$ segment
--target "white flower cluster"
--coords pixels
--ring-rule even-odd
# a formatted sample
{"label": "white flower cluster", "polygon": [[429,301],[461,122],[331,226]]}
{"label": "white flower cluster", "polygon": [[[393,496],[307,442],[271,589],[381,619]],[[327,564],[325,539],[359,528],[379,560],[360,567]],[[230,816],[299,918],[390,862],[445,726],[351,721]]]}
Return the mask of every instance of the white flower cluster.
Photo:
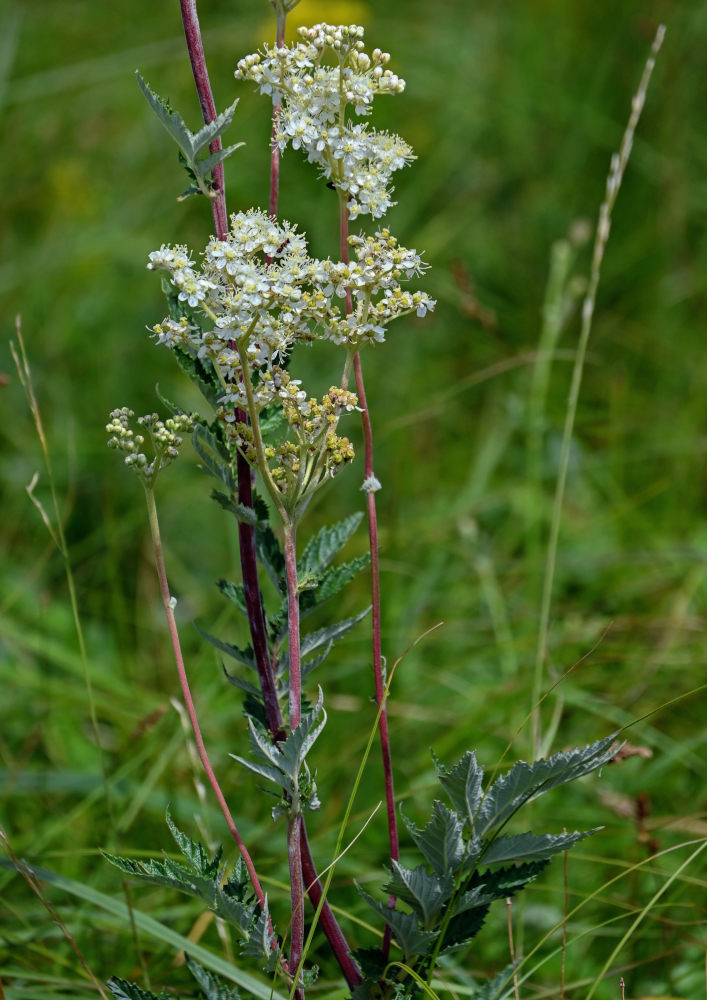
{"label": "white flower cluster", "polygon": [[[436,303],[424,292],[402,290],[400,283],[422,274],[426,268],[417,252],[400,246],[387,228],[371,236],[349,236],[356,259],[348,264],[308,257],[305,238],[286,222],[276,222],[262,212],[253,210],[233,215],[227,241],[209,240],[200,270],[185,247],[163,247],[149,255],[148,269],[167,269],[181,305],[189,308],[193,318],[167,318],[152,328],[157,342],[169,347],[188,346],[199,358],[207,358],[215,365],[225,388],[222,404],[246,408],[236,344],[243,341],[251,371],[259,373],[255,391],[258,408],[269,406],[284,389],[279,365],[295,342],[324,338],[353,349],[367,341],[383,342],[387,323],[405,313],[414,311],[421,317]],[[347,317],[334,300],[343,298],[351,290],[355,308]],[[199,313],[210,322],[207,331],[196,320]],[[289,395],[293,383],[289,379],[284,384]]]}
{"label": "white flower cluster", "polygon": [[[271,95],[274,103],[282,103],[274,136],[282,151],[290,143],[294,149],[303,149],[330,182],[347,195],[349,212],[352,218],[362,214],[380,218],[392,204],[390,180],[394,171],[400,169],[413,159],[412,149],[400,137],[346,121],[346,108],[351,105],[356,115],[369,115],[375,95],[402,93],[406,83],[387,68],[391,56],[377,48],[369,55],[363,51],[363,28],[357,25],[337,26],[318,24],[311,28],[300,28],[301,42],[290,47],[266,48],[239,61],[236,78],[253,80],[262,93]],[[329,56],[335,65],[324,62]]]}
{"label": "white flower cluster", "polygon": [[129,424],[135,413],[125,406],[111,411],[106,429],[111,436],[108,441],[108,447],[117,449],[125,454],[125,464],[133,469],[146,486],[152,487],[159,472],[177,458],[183,439],[180,435],[193,429],[194,417],[185,414],[176,415],[163,421],[154,413],[140,417],[137,422],[147,432],[152,444],[153,456],[151,461],[141,449],[145,441],[145,434],[135,434]]}
{"label": "white flower cluster", "polygon": [[[219,398],[219,416],[248,460],[258,465],[259,458],[252,428],[244,424],[236,411],[246,411],[252,424],[267,408],[280,407],[290,438],[265,450],[272,478],[288,503],[296,504],[353,457],[350,441],[335,434],[340,415],[357,407],[357,398],[345,389],[331,389],[321,401],[309,398],[298,380],[291,377],[282,363],[297,341],[328,340],[345,347],[350,357],[363,343],[384,341],[386,324],[398,316],[415,310],[421,316],[435,304],[425,293],[404,291],[399,283],[424,273],[425,267],[416,251],[399,246],[387,228],[371,236],[349,237],[355,260],[350,263],[310,258],[304,237],[286,222],[278,223],[261,211],[233,214],[227,240],[210,239],[198,266],[185,246],[164,246],[149,255],[148,268],[167,270],[174,288],[178,314],[152,327],[157,342],[172,348],[181,348],[212,363],[224,390]],[[350,291],[354,310],[347,315],[343,300]]]}
{"label": "white flower cluster", "polygon": [[400,288],[400,282],[422,274],[426,268],[417,252],[400,246],[387,228],[371,236],[349,236],[349,242],[357,259],[347,264],[343,262],[331,265],[330,271],[335,295],[342,297],[348,288],[352,293],[353,312],[345,317],[337,316],[330,321],[328,337],[336,343],[356,347],[365,342],[382,342],[385,338],[385,326],[400,315],[414,311],[419,317],[434,309],[435,301],[422,291],[411,292]]}

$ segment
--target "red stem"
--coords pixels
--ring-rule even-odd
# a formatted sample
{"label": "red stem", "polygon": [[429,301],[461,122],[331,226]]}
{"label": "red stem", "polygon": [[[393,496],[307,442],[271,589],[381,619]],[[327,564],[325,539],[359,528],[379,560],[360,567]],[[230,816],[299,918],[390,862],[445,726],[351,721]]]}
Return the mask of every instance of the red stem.
{"label": "red stem", "polygon": [[202,736],[186,673],[167,579],[154,496],[152,489],[146,489],[149,518],[159,584],[181,688],[197,748],[198,754],[231,834],[239,849],[262,909],[265,904],[265,897],[249,853],[238,831],[219,784],[211,766]]}
{"label": "red stem", "polygon": [[[259,586],[254,528],[240,520],[238,526],[240,556],[245,599],[253,646],[268,726],[274,736],[282,735],[283,722],[269,654],[262,598]],[[204,120],[207,124],[216,117],[216,110],[206,65],[195,0],[179,0],[191,66]],[[218,164],[211,173],[216,197],[211,203],[216,238],[226,240],[228,229],[223,164]],[[236,461],[238,496],[239,502],[248,508],[253,506],[252,470],[245,458],[238,452]],[[236,410],[236,421],[246,423],[246,414],[241,410]],[[218,137],[210,147],[212,153],[221,148],[221,141]]]}
{"label": "red stem", "polygon": [[296,537],[294,525],[286,524],[284,532],[284,550],[288,598],[289,697],[289,726],[292,731],[298,726],[301,720],[301,689],[299,601],[296,556]]}
{"label": "red stem", "polygon": [[[216,119],[215,104],[206,65],[196,5],[196,0],[180,0],[181,13],[190,61],[205,125]],[[220,241],[226,238],[228,227],[226,208],[223,163],[219,163],[212,169],[212,179],[216,197],[211,201],[215,227],[215,234]],[[221,139],[217,136],[209,147],[211,155],[222,149]]]}
{"label": "red stem", "polygon": [[[287,835],[288,858],[291,892],[291,908],[292,914],[290,932],[289,968],[293,977],[296,976],[302,959],[304,940],[304,889],[301,854],[301,842],[302,818],[299,814],[289,818]],[[304,990],[300,987],[296,987],[293,1000],[304,1000]]]}
{"label": "red stem", "polygon": [[[392,860],[399,860],[399,845],[395,804],[393,772],[382,661],[380,571],[375,491],[371,489],[366,494],[366,503],[371,563],[372,645],[376,700],[380,709],[379,728],[384,779],[390,854]],[[362,426],[364,438],[364,474],[366,480],[373,480],[373,436],[359,352],[354,355],[354,371],[359,405],[361,409]],[[345,264],[349,264],[348,223],[348,212],[345,202],[342,197],[340,219],[341,258]],[[382,947],[386,961],[390,952],[391,928],[386,924]],[[348,315],[353,311],[351,292],[347,287],[345,302]],[[389,895],[388,906],[394,909],[396,901],[395,895]]]}

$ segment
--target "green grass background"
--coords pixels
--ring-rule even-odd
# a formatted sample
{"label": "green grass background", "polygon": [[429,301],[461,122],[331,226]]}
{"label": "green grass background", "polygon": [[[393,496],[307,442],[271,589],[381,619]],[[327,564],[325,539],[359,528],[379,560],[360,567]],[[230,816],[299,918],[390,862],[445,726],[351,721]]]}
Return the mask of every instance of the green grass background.
{"label": "green grass background", "polygon": [[[377,441],[386,653],[389,665],[428,627],[445,623],[410,652],[395,675],[390,712],[398,794],[412,819],[423,821],[435,792],[429,747],[448,763],[472,746],[491,768],[515,736],[509,760],[530,754],[530,732],[516,733],[529,712],[543,561],[578,318],[569,318],[553,365],[543,427],[541,480],[527,478],[527,401],[551,248],[580,219],[595,220],[611,153],[617,149],[646,54],[659,20],[668,28],[614,218],[582,389],[560,540],[546,685],[582,660],[543,705],[543,720],[556,722],[552,750],[597,738],[638,718],[630,741],[651,750],[533,808],[536,829],[605,827],[570,856],[569,906],[588,900],[568,926],[567,995],[583,997],[629,925],[689,854],[686,847],[629,871],[651,854],[706,835],[704,693],[689,694],[705,680],[707,355],[704,348],[707,193],[704,117],[706,5],[662,0],[574,3],[565,0],[302,2],[297,19],[364,22],[370,44],[388,50],[409,87],[401,98],[381,100],[373,121],[405,136],[420,159],[396,181],[398,204],[386,220],[402,242],[423,249],[432,268],[423,282],[439,306],[425,321],[403,321],[363,360]],[[120,877],[100,859],[99,845],[133,856],[170,847],[163,817],[168,802],[180,824],[196,836],[195,812],[214,844],[226,834],[210,799],[200,804],[186,738],[169,700],[178,690],[161,617],[140,488],[105,446],[104,420],[115,405],[155,409],[155,386],[193,406],[192,390],[144,329],[164,315],[158,280],[143,268],[148,252],[166,241],[203,245],[211,228],[205,201],[174,202],[183,182],[174,152],[135,84],[135,68],[197,128],[199,119],[176,0],[111,4],[72,0],[7,0],[0,8],[1,369],[11,380],[1,388],[0,817],[18,855],[121,899]],[[227,753],[245,751],[240,701],[191,623],[234,639],[243,632],[213,584],[238,573],[233,524],[208,500],[209,487],[189,456],[163,478],[159,491],[168,567],[207,744],[279,914],[283,914],[283,830],[270,824],[268,806]],[[700,996],[704,988],[705,862],[683,871],[623,947],[597,996],[616,997],[621,973],[631,996]],[[265,204],[269,103],[232,79],[236,60],[272,36],[268,3],[203,0],[199,10],[218,107],[242,97],[228,140],[248,142],[225,165],[230,210]],[[321,668],[331,719],[316,756],[323,811],[310,822],[314,849],[322,864],[331,857],[339,818],[374,717],[367,631],[361,625]],[[83,996],[89,988],[71,949],[21,878],[0,869],[0,980],[8,999]],[[8,351],[16,312],[21,318],[65,517],[116,820],[109,823],[63,566],[23,488],[39,468],[38,497],[49,502],[38,442]],[[97,976],[142,976],[129,928],[85,901],[46,889]],[[315,254],[336,254],[335,198],[291,150],[283,160],[281,213],[308,231]],[[375,942],[350,879],[378,886],[387,851],[380,813],[337,869],[332,897],[357,944]],[[509,959],[504,913],[499,904],[472,950],[446,972],[458,996]],[[561,918],[563,899],[561,860],[514,909],[526,953]],[[361,508],[360,464],[335,481],[311,511],[310,529]],[[136,907],[187,934],[199,907],[151,889],[134,889]],[[186,984],[171,947],[143,935],[140,942],[154,986]],[[540,953],[551,956],[522,987],[523,996],[559,995],[558,935]],[[339,367],[333,352],[308,350],[298,361],[311,388],[327,388]],[[357,830],[381,797],[378,760],[373,759],[355,807]],[[353,614],[367,602],[365,579],[343,596],[343,611]],[[336,971],[324,958],[321,992],[334,997]],[[574,272],[586,276],[590,251],[578,251]],[[215,930],[206,929],[203,944],[220,949]],[[366,548],[362,530],[349,552]]]}

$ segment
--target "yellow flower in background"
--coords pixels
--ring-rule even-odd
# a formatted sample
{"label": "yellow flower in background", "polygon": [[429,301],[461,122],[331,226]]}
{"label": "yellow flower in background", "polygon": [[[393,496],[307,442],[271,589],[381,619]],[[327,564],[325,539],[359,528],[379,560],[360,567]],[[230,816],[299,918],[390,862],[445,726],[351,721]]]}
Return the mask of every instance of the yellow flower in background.
{"label": "yellow flower in background", "polygon": [[[371,6],[362,0],[301,0],[288,15],[286,31],[286,43],[298,42],[297,27],[324,22],[332,24],[349,24],[354,23],[366,26],[371,16]],[[258,33],[257,44],[272,44],[274,37],[274,18],[269,14],[263,21]]]}

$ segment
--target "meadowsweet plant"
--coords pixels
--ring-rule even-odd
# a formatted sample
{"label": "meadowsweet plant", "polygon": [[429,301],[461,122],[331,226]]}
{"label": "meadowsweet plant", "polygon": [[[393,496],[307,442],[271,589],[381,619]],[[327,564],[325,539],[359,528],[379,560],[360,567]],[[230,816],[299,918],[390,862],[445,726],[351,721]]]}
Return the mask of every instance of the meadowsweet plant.
{"label": "meadowsweet plant", "polygon": [[[233,120],[236,104],[217,115],[210,88],[193,0],[181,0],[186,39],[205,124],[197,134],[139,77],[148,102],[177,143],[190,181],[185,196],[203,195],[211,202],[215,233],[202,249],[164,245],[150,253],[147,268],[161,274],[168,312],[150,331],[155,344],[168,348],[205,398],[201,414],[186,414],[177,403],[161,398],[169,416],[147,415],[136,421],[127,406],[111,412],[108,445],[122,452],[144,487],[164,607],[185,705],[200,758],[239,854],[235,860],[211,853],[167,817],[167,825],[184,860],[133,860],[107,855],[127,876],[194,896],[241,935],[242,952],[231,978],[248,995],[268,995],[243,969],[255,965],[271,978],[273,994],[303,998],[316,981],[318,956],[310,948],[315,929],[320,927],[352,998],[406,998],[428,992],[441,955],[468,948],[496,900],[510,898],[538,876],[551,858],[594,832],[508,833],[507,826],[522,806],[543,793],[595,771],[616,756],[614,733],[585,748],[563,751],[531,763],[521,761],[488,781],[472,750],[452,764],[433,761],[442,794],[422,829],[403,817],[410,848],[418,852],[418,864],[409,868],[401,862],[386,707],[392,676],[383,669],[375,494],[382,484],[373,468],[373,433],[360,352],[396,350],[385,344],[391,322],[408,315],[424,317],[436,304],[417,284],[427,268],[419,252],[402,246],[383,219],[393,203],[393,175],[415,158],[404,139],[368,125],[376,97],[402,94],[405,84],[390,67],[391,55],[376,48],[368,52],[362,26],[320,24],[300,29],[297,43],[284,45],[285,18],[297,0],[271,0],[276,16],[276,44],[240,59],[234,75],[243,84],[254,84],[273,104],[268,211],[256,207],[227,215],[222,161],[239,147],[222,148],[220,134]],[[156,478],[176,457],[188,432],[204,472],[215,480],[214,501],[233,516],[240,546],[242,581],[219,583],[221,592],[247,619],[251,642],[242,648],[221,637],[203,634],[229,661],[228,678],[244,695],[250,754],[236,758],[253,793],[264,785],[275,797],[264,800],[281,830],[290,883],[290,922],[276,927],[254,863],[209,760],[188,682],[161,545],[155,497]],[[338,641],[370,612],[376,699],[390,849],[388,875],[377,895],[358,889],[381,927],[380,940],[345,937],[327,898],[334,865],[311,856],[305,814],[319,808],[316,741],[326,723],[326,677],[320,668]],[[326,259],[312,256],[300,221],[282,221],[277,213],[280,155],[287,149],[303,152],[335,195],[341,242]],[[364,422],[364,467],[344,478],[362,488],[368,523],[370,555],[341,563],[334,559],[358,528],[363,515],[350,516],[304,540],[309,502],[323,486],[357,460],[346,430],[358,418]],[[365,570],[371,575],[371,609],[311,631],[306,618]],[[339,362],[322,397],[311,396],[298,374],[298,348],[327,341],[340,348]],[[232,1000],[240,991],[188,957],[202,997]],[[115,998],[152,998],[158,994],[115,976],[108,984]],[[506,992],[513,970],[504,970],[478,993],[489,998]],[[280,599],[265,603],[261,584],[269,576]],[[340,844],[365,760],[364,756],[342,822]],[[370,226],[350,234],[352,219]]]}

